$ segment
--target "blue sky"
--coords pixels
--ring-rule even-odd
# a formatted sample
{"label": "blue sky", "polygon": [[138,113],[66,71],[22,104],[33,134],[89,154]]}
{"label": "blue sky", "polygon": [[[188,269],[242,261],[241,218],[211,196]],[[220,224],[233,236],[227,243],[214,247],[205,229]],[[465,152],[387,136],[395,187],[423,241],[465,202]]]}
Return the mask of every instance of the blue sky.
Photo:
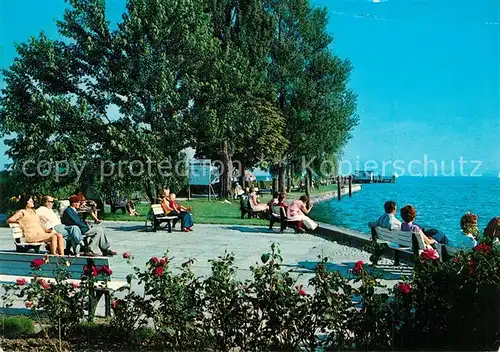
{"label": "blue sky", "polygon": [[[344,158],[354,164],[372,160],[378,163],[401,160],[408,164],[411,160],[435,160],[449,168],[452,162],[458,163],[460,156],[466,161],[482,160],[480,172],[495,174],[500,171],[500,55],[499,51],[500,31],[500,6],[497,0],[411,0],[391,0],[376,2],[365,0],[313,0],[313,4],[328,7],[330,17],[328,29],[335,38],[332,48],[337,55],[352,60],[353,68],[350,86],[358,95],[358,111],[360,123],[353,132],[353,138],[345,148]],[[22,42],[43,30],[52,38],[59,38],[55,23],[56,19],[61,19],[65,4],[63,0],[30,1],[2,0],[0,4],[0,32],[1,68],[7,68],[15,56],[13,42]],[[124,0],[108,0],[108,13],[112,22],[119,20],[124,7]],[[0,145],[0,166],[8,162],[4,155],[5,147]],[[390,165],[386,169],[387,175],[393,172]],[[416,170],[422,166],[414,162]]]}

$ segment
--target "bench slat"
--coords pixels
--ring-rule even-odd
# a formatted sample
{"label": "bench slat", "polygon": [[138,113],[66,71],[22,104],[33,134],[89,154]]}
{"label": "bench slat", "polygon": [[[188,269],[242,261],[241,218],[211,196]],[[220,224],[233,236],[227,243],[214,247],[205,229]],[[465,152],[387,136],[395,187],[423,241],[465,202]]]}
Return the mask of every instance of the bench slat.
{"label": "bench slat", "polygon": [[[7,252],[0,252],[0,274],[5,275],[28,276],[32,275],[31,261],[38,258],[44,259],[44,256],[39,254]],[[71,264],[67,267],[67,270],[73,279],[79,279],[82,275],[84,266],[87,264],[88,257],[65,257],[64,259]],[[40,271],[35,272],[37,276],[56,277],[54,272],[57,267],[59,256],[48,256],[49,261],[42,266]],[[109,265],[109,261],[107,257],[93,257],[92,259],[95,266]]]}
{"label": "bench slat", "polygon": [[379,240],[397,244],[401,246],[412,247],[412,233],[403,231],[383,229],[384,228],[377,227],[376,229],[377,235]]}
{"label": "bench slat", "polygon": [[[0,275],[0,284],[11,284],[16,283],[16,279],[25,279],[29,283],[33,277],[29,276],[22,276],[4,275]],[[107,287],[115,290],[127,285],[127,282],[124,280],[113,280],[107,282]],[[50,277],[41,277],[39,278],[51,283],[55,282],[55,279]],[[80,284],[80,279],[69,279],[65,282]],[[98,281],[97,284],[100,285],[104,285],[104,281]]]}

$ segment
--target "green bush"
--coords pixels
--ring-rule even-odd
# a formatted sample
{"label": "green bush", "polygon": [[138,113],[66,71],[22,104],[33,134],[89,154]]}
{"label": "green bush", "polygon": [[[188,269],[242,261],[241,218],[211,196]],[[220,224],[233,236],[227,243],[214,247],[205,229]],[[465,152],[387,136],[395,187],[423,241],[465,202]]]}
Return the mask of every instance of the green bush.
{"label": "green bush", "polygon": [[35,333],[33,321],[29,317],[20,316],[18,317],[2,317],[2,335],[7,338],[15,338],[26,337],[34,334]]}

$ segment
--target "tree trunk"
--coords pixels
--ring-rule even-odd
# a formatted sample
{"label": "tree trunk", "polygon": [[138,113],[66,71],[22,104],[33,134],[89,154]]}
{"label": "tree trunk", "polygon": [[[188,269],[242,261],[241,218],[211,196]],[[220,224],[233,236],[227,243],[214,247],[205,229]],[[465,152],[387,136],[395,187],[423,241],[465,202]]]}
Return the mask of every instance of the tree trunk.
{"label": "tree trunk", "polygon": [[280,192],[284,192],[285,190],[285,166],[283,162],[281,160],[278,166],[278,187],[277,191]]}
{"label": "tree trunk", "polygon": [[147,182],[145,186],[145,191],[148,198],[151,204],[154,204],[156,201],[156,195],[154,194],[155,190],[152,189],[151,183]]}
{"label": "tree trunk", "polygon": [[310,197],[312,181],[312,172],[308,169],[307,171],[306,169],[305,184],[305,188],[306,196],[309,197]]}
{"label": "tree trunk", "polygon": [[272,179],[272,189],[273,193],[277,191],[278,187],[277,184],[278,184],[277,179],[278,178],[274,177]]}
{"label": "tree trunk", "polygon": [[241,167],[242,171],[241,169],[242,174],[240,176],[240,184],[243,190],[244,191],[245,191],[246,185],[245,167],[245,165],[242,161]]}
{"label": "tree trunk", "polygon": [[287,166],[287,172],[286,187],[286,191],[287,193],[291,192],[291,186],[292,188],[291,179],[291,166]]}
{"label": "tree trunk", "polygon": [[223,145],[222,157],[223,165],[223,172],[220,179],[221,189],[221,197],[223,198],[230,199],[232,196],[231,182],[232,170],[232,162],[231,157],[228,150],[228,142],[224,140]]}

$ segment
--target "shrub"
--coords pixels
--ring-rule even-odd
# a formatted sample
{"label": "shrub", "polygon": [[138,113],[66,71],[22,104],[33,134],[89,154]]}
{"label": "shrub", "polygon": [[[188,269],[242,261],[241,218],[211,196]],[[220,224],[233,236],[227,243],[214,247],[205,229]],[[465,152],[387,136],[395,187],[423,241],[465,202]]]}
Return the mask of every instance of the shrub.
{"label": "shrub", "polygon": [[2,317],[2,335],[7,338],[14,338],[27,337],[34,334],[35,332],[33,321],[27,317],[21,316],[17,317]]}

